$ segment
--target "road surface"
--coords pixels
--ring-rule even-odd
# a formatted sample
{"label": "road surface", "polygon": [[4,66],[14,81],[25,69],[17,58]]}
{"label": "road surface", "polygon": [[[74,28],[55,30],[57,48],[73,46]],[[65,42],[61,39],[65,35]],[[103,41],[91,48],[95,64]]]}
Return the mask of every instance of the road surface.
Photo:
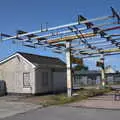
{"label": "road surface", "polygon": [[120,120],[120,110],[112,110],[96,109],[79,108],[78,108],[67,106],[53,106],[51,107],[38,109],[26,112],[27,113],[21,114],[17,114],[17,115],[2,119],[0,119],[1,120]]}

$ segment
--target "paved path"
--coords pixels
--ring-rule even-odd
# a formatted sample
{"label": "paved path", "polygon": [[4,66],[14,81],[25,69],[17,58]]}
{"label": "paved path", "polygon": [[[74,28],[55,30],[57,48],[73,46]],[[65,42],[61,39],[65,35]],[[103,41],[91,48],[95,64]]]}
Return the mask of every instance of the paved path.
{"label": "paved path", "polygon": [[106,95],[94,97],[89,98],[88,100],[84,100],[79,102],[69,104],[68,106],[77,107],[82,107],[91,108],[95,108],[110,109],[114,109],[118,110],[119,109],[120,111],[120,101],[114,101],[114,97],[113,94],[106,94]]}
{"label": "paved path", "polygon": [[38,108],[42,106],[38,105],[37,105],[29,103],[21,102],[19,101],[19,97],[13,96],[9,97],[11,96],[6,96],[4,97],[0,97],[0,118],[3,118],[15,115],[19,113],[23,113],[29,111],[29,110],[33,110]]}

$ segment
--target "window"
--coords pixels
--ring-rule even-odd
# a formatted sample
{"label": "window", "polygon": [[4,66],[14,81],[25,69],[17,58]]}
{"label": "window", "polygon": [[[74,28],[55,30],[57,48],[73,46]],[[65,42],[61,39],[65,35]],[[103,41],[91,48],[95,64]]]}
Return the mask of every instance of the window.
{"label": "window", "polygon": [[30,72],[26,72],[24,73],[23,74],[23,87],[30,87]]}
{"label": "window", "polygon": [[42,72],[42,84],[43,86],[47,86],[48,84],[48,72]]}

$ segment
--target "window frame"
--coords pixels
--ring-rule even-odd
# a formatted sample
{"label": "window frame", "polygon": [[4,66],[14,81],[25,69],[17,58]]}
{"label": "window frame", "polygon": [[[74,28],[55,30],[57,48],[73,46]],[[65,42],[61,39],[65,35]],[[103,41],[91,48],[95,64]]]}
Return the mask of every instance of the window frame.
{"label": "window frame", "polygon": [[[30,88],[31,87],[30,80],[30,72],[23,72],[23,88]],[[25,80],[25,76],[26,77],[25,75],[28,75],[27,78],[27,80]]]}

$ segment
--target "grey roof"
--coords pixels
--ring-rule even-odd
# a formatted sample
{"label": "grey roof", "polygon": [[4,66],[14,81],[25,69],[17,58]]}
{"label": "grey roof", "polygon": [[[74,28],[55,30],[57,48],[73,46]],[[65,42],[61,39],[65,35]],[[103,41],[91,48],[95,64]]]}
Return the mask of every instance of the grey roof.
{"label": "grey roof", "polygon": [[32,54],[29,53],[17,52],[18,53],[21,55],[33,64],[37,67],[41,66],[42,65],[50,66],[53,67],[51,66],[56,67],[64,67],[65,69],[66,64],[64,62],[58,58],[56,58],[44,56]]}
{"label": "grey roof", "polygon": [[90,74],[100,74],[100,71],[94,70],[87,70],[89,71],[85,70],[80,70],[82,71],[74,71],[75,74],[87,75]]}

